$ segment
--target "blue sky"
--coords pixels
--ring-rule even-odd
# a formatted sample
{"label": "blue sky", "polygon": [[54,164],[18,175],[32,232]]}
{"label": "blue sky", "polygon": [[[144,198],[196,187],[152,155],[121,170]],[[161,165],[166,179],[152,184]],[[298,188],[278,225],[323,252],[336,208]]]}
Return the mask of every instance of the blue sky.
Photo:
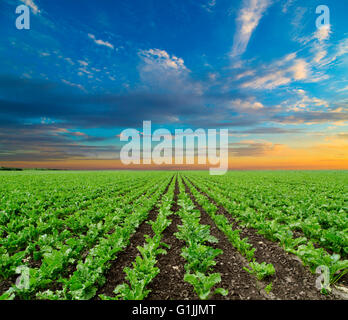
{"label": "blue sky", "polygon": [[[154,128],[229,128],[231,152],[236,161],[268,167],[282,163],[286,166],[286,158],[298,164],[301,157],[309,165],[315,158],[325,166],[341,168],[343,163],[348,163],[348,43],[347,2],[340,0],[229,0],[93,1],[3,0],[0,4],[0,27],[2,34],[0,41],[0,164],[15,163],[60,162],[114,159],[119,151],[120,143],[117,135],[125,128],[134,127],[141,129],[143,120],[151,120]],[[29,6],[31,11],[30,30],[17,30],[15,26],[15,7],[23,3]],[[330,8],[330,25],[319,30],[316,26],[316,7],[323,4]]]}

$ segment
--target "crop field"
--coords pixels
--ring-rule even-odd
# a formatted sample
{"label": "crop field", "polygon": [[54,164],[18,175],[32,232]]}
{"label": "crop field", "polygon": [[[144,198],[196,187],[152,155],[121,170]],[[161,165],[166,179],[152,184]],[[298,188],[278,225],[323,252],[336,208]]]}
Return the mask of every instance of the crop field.
{"label": "crop field", "polygon": [[103,171],[99,172],[53,171],[0,172],[0,300],[22,299],[79,300],[148,300],[219,299],[236,300],[313,299],[318,300],[347,299],[348,277],[348,173],[343,171],[231,171],[222,176],[211,176],[205,171]]}

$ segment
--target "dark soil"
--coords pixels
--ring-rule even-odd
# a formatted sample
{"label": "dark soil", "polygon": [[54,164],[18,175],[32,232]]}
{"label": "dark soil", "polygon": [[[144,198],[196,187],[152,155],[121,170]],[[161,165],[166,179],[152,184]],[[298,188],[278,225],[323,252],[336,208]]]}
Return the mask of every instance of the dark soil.
{"label": "dark soil", "polygon": [[344,285],[342,286],[348,287],[348,273],[346,273],[338,282],[339,285]]}
{"label": "dark soil", "polygon": [[269,298],[262,294],[260,289],[255,280],[248,272],[243,269],[246,265],[246,261],[232,245],[224,234],[218,229],[216,225],[210,217],[199,204],[198,204],[188,188],[185,183],[185,189],[196,206],[200,211],[201,215],[201,223],[210,226],[211,235],[212,235],[218,239],[218,243],[210,245],[213,247],[223,250],[224,253],[215,258],[216,264],[213,271],[221,274],[221,281],[217,286],[228,290],[228,295],[224,297],[220,295],[215,295],[210,299],[239,300],[261,300]]}
{"label": "dark soil", "polygon": [[[1,280],[0,285],[0,296],[6,292],[12,285],[13,284],[15,283],[16,277],[15,275],[14,277],[12,277],[6,280]],[[19,276],[18,274],[17,277]]]}
{"label": "dark soil", "polygon": [[167,249],[167,254],[158,257],[157,267],[159,267],[160,272],[154,280],[150,283],[148,287],[151,291],[147,299],[150,300],[189,300],[198,299],[197,295],[194,292],[191,285],[184,281],[185,269],[184,270],[185,261],[181,254],[181,250],[185,245],[184,241],[179,240],[175,237],[174,233],[178,231],[177,227],[181,220],[178,215],[175,214],[179,209],[177,202],[179,191],[178,183],[176,180],[173,203],[171,209],[173,213],[169,218],[173,221],[163,233],[163,238],[164,242],[170,245],[170,249]]}
{"label": "dark soil", "polygon": [[30,256],[29,254],[28,260],[29,260],[27,264],[29,266],[27,267],[34,268],[40,268],[42,264],[42,261],[40,260],[35,260],[33,256],[33,254],[31,254]]}
{"label": "dark soil", "polygon": [[[106,280],[105,284],[98,290],[96,295],[93,299],[100,299],[99,296],[101,294],[106,295],[111,297],[115,296],[114,292],[113,292],[118,285],[124,283],[126,275],[123,271],[125,267],[132,267],[132,262],[135,261],[136,256],[140,255],[137,246],[143,246],[145,241],[145,235],[154,236],[151,226],[146,222],[151,221],[155,221],[158,213],[158,209],[155,205],[149,213],[148,218],[141,223],[135,234],[131,237],[130,242],[127,248],[123,251],[119,253],[115,260],[111,261],[110,264],[111,265],[105,276]],[[161,197],[166,194],[171,183],[174,177],[170,181],[163,193]]]}
{"label": "dark soil", "polygon": [[218,213],[226,216],[234,227],[232,228],[241,230],[240,234],[241,238],[248,237],[248,242],[256,248],[255,255],[256,261],[261,262],[271,263],[275,266],[276,274],[270,281],[272,280],[272,292],[277,299],[298,300],[298,299],[315,300],[323,300],[332,299],[335,297],[329,296],[324,296],[316,289],[315,284],[318,275],[312,274],[309,270],[305,268],[296,256],[288,253],[278,246],[278,244],[269,240],[258,234],[256,229],[250,228],[244,228],[238,225],[237,221],[222,207],[217,205],[215,201],[202,191],[195,185],[197,189],[213,203],[218,207]]}

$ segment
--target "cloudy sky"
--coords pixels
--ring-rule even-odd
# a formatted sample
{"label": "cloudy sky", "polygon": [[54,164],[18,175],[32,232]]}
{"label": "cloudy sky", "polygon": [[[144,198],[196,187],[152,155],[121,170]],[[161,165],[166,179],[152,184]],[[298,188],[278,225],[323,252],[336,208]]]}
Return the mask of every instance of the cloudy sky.
{"label": "cloudy sky", "polygon": [[[342,0],[138,0],[96,1],[0,0],[0,165],[9,166],[93,169],[119,168],[120,132],[126,128],[136,128],[141,131],[143,120],[151,120],[153,129],[162,127],[170,130],[186,128],[229,128],[230,168],[348,169],[348,43],[347,2]],[[22,3],[30,7],[30,30],[18,30],[15,25],[16,7]],[[323,4],[330,8],[330,24],[320,29],[316,28],[316,7]]]}

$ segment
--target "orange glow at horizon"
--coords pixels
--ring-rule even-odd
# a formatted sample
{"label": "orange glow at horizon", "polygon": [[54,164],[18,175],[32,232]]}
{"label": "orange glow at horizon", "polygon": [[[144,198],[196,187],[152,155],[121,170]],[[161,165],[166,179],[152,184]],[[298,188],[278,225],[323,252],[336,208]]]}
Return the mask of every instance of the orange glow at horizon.
{"label": "orange glow at horizon", "polygon": [[[153,165],[124,165],[118,160],[67,160],[63,161],[22,162],[18,161],[4,162],[0,163],[0,166],[7,167],[16,167],[28,169],[33,168],[58,169],[65,170],[205,170],[217,166],[203,165]],[[229,169],[236,170],[270,170],[274,169],[287,170],[323,170],[327,169],[348,170],[348,159],[339,159],[335,160],[311,159],[258,159],[258,161],[252,158],[246,158],[242,159],[231,159],[229,162]]]}
{"label": "orange glow at horizon", "polygon": [[[229,162],[229,169],[248,170],[246,169],[254,170],[261,169],[268,170],[272,169],[297,170],[312,170],[329,169],[348,170],[348,143],[342,140],[328,139],[323,143],[314,144],[310,147],[293,148],[286,145],[274,145],[269,148],[265,149],[261,155],[245,156],[239,156],[233,153],[236,151],[230,147]],[[215,166],[209,164],[203,165],[193,164],[195,165],[180,165],[176,164],[168,165],[169,164],[157,165],[153,164],[149,165],[142,164],[138,165],[125,165],[119,160],[87,159],[75,159],[44,161],[10,161],[0,162],[0,166],[9,167],[62,169],[73,170],[174,170],[205,170]],[[197,157],[194,162],[197,163]]]}

